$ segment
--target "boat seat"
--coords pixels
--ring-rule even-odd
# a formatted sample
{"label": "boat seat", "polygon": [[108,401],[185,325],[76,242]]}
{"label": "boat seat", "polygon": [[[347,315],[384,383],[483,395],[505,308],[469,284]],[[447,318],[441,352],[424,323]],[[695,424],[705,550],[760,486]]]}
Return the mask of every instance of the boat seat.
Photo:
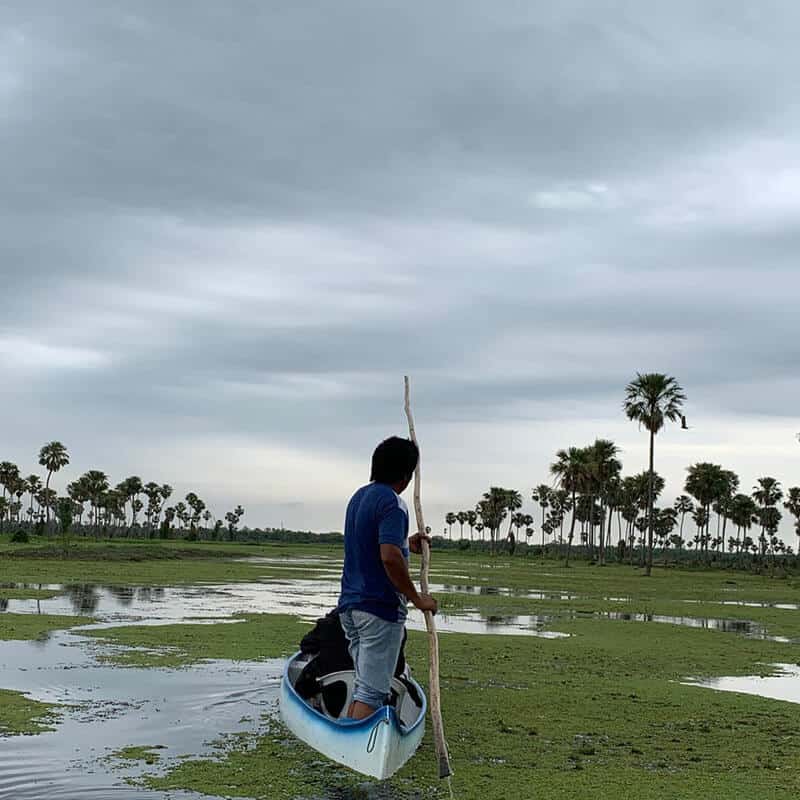
{"label": "boat seat", "polygon": [[[317,679],[321,690],[334,686],[340,683],[346,688],[345,700],[341,710],[338,715],[333,713],[326,705],[324,691],[320,691],[317,697],[321,711],[328,717],[332,719],[345,719],[347,712],[352,701],[354,690],[354,679],[355,673],[351,670],[344,670],[323,675]],[[409,705],[418,709],[418,705],[411,696],[405,683],[399,679],[392,677],[391,684],[392,699],[390,704],[396,708],[403,724],[408,724],[405,718],[408,714],[406,710]]]}

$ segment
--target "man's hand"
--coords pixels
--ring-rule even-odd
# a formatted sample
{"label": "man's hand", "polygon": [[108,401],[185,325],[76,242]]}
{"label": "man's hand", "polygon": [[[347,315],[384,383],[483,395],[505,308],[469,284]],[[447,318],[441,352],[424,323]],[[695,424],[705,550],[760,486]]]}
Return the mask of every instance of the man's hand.
{"label": "man's hand", "polygon": [[422,548],[422,540],[427,541],[429,546],[432,544],[430,536],[426,533],[418,532],[409,538],[409,548],[412,553],[417,554],[421,554]]}
{"label": "man's hand", "polygon": [[427,594],[419,594],[414,604],[415,604],[416,608],[423,612],[429,611],[435,615],[438,609],[438,604],[435,598]]}

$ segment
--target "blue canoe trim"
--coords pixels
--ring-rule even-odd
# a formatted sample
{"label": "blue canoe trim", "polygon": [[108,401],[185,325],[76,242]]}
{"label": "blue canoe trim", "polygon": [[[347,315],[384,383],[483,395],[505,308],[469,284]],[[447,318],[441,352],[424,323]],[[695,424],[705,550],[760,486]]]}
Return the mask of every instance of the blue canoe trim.
{"label": "blue canoe trim", "polygon": [[410,735],[420,725],[424,723],[427,712],[427,697],[419,684],[411,678],[422,699],[422,710],[416,722],[410,728],[405,728],[400,724],[394,708],[387,706],[383,707],[370,716],[362,720],[348,720],[336,721],[331,719],[309,705],[302,699],[296,691],[288,676],[289,665],[303,653],[299,651],[288,659],[284,669],[283,682],[288,691],[288,697],[316,720],[331,729],[335,729],[340,734],[362,733],[384,719],[390,722],[397,732],[402,736]]}

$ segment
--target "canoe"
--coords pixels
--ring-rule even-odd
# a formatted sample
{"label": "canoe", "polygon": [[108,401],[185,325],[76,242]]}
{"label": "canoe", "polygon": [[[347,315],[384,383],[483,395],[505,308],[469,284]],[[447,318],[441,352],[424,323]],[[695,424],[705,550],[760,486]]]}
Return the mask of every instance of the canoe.
{"label": "canoe", "polygon": [[368,718],[356,721],[340,718],[349,706],[352,698],[354,674],[352,670],[331,673],[319,679],[321,689],[339,690],[345,702],[339,715],[328,710],[323,692],[306,699],[300,696],[295,687],[303,669],[314,657],[298,652],[287,661],[281,685],[280,702],[281,717],[288,729],[299,739],[330,759],[362,774],[381,779],[389,778],[414,755],[424,734],[427,700],[419,684],[408,675],[401,680],[396,678],[392,680],[393,705],[382,707]]}

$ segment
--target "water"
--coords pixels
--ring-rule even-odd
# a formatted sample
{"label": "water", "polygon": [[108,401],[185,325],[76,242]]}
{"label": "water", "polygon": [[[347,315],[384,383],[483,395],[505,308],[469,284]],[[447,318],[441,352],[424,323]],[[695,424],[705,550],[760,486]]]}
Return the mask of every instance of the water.
{"label": "water", "polygon": [[800,704],[800,666],[793,664],[773,664],[773,668],[779,671],[778,675],[764,677],[758,676],[736,676],[686,681],[684,685],[697,686],[721,691],[742,693]]}
{"label": "water", "polygon": [[763,625],[753,621],[733,619],[700,617],[675,616],[643,613],[608,611],[610,612],[576,612],[575,617],[598,617],[612,620],[670,624],[688,627],[734,633],[757,639],[774,641],[789,642],[788,638],[769,635]]}
{"label": "water", "polygon": [[[163,746],[159,751],[164,767],[181,755],[212,753],[210,742],[222,734],[259,731],[262,713],[275,713],[283,661],[237,662],[218,661],[180,670],[119,669],[103,665],[92,657],[101,647],[69,632],[56,632],[44,642],[4,642],[0,648],[0,682],[3,687],[23,692],[38,700],[66,704],[63,716],[54,732],[0,740],[0,796],[18,799],[112,797],[124,800],[163,798],[163,793],[146,791],[126,785],[126,780],[157,769],[137,762],[108,761],[111,752],[130,745]],[[190,793],[169,793],[173,797],[200,797]]]}
{"label": "water", "polygon": [[[106,623],[162,624],[194,621],[230,619],[240,613],[292,613],[309,622],[323,615],[336,605],[339,592],[339,582],[315,577],[311,579],[278,579],[267,582],[173,587],[149,587],[78,585],[42,585],[38,587],[62,592],[57,597],[37,600],[6,600],[5,611],[18,613],[67,614],[90,615]],[[562,620],[594,618],[636,622],[670,624],[733,633],[759,639],[786,642],[788,638],[769,635],[762,624],[746,620],[689,616],[676,616],[620,611],[579,611],[567,609],[536,615],[492,615],[475,608],[466,608],[457,612],[450,611],[437,614],[437,627],[440,631],[479,634],[544,636],[550,638],[567,635],[547,629]],[[511,594],[511,590],[500,587],[478,587],[467,585],[435,584],[430,588],[434,594],[458,593],[485,596]],[[576,597],[565,593],[534,590],[520,596],[538,599],[568,601]],[[425,630],[424,616],[411,607],[407,627],[417,630]]]}
{"label": "water", "polygon": [[[193,621],[229,619],[240,613],[285,613],[297,615],[306,620],[314,620],[336,606],[339,593],[339,581],[294,579],[255,583],[240,583],[225,585],[170,587],[139,587],[83,585],[52,585],[40,587],[62,591],[57,597],[38,600],[8,600],[6,611],[16,613],[67,614],[90,615],[106,623],[162,624]],[[437,614],[437,628],[443,632],[488,633],[503,635],[556,635],[541,630],[544,618],[529,615],[507,616],[484,615],[472,608],[461,612]],[[409,611],[408,628],[425,631],[424,616],[412,607]],[[433,586],[434,592],[442,588]]]}

